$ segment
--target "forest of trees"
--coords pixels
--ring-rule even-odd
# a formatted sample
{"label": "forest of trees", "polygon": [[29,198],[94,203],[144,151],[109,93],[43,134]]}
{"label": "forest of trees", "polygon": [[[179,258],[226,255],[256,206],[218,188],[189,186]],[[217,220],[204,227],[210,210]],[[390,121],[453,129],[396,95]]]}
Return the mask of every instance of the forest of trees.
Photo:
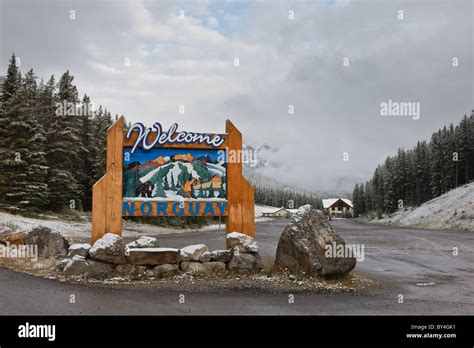
{"label": "forest of trees", "polygon": [[474,110],[470,117],[464,116],[458,125],[451,124],[433,133],[429,142],[419,141],[414,148],[407,150],[400,148],[395,156],[387,158],[384,163],[376,168],[373,177],[365,183],[355,185],[353,192],[354,215],[359,216],[375,212],[379,218],[383,213],[391,213],[399,209],[409,206],[417,206],[450,190],[474,180]]}
{"label": "forest of trees", "polygon": [[[53,75],[46,81],[37,77],[32,68],[25,75],[20,72],[14,53],[10,59],[6,75],[0,87],[0,208],[15,213],[34,213],[51,212],[66,213],[72,210],[81,211],[90,211],[92,202],[92,185],[106,172],[106,131],[113,122],[110,112],[100,105],[94,112],[90,111],[91,99],[86,95],[80,98],[77,88],[73,83],[74,78],[67,70],[57,81]],[[285,190],[255,187],[255,203],[279,207],[283,206],[288,207],[288,201],[293,200],[295,208],[308,203],[320,208],[322,202],[314,197]],[[203,217],[173,218],[132,218],[133,220],[163,225],[183,226],[204,224],[207,220]]]}
{"label": "forest of trees", "polygon": [[[9,62],[8,70],[1,88],[0,105],[0,208],[13,212],[42,212],[46,211],[63,212],[69,209],[91,210],[92,185],[105,173],[105,145],[107,128],[113,123],[110,112],[100,107],[92,114],[82,106],[91,104],[90,98],[85,94],[81,100],[73,83],[74,77],[66,70],[57,83],[53,75],[46,81],[37,77],[32,69],[25,74],[20,73],[14,53]],[[77,113],[72,116],[65,110],[59,112],[58,103],[72,106],[71,110]]]}
{"label": "forest of trees", "polygon": [[268,206],[279,207],[292,208],[288,202],[293,202],[293,208],[297,208],[301,206],[306,204],[310,204],[314,207],[318,209],[322,209],[322,200],[314,195],[302,193],[298,193],[288,189],[271,188],[255,186],[255,195],[254,199],[257,204],[268,205]]}

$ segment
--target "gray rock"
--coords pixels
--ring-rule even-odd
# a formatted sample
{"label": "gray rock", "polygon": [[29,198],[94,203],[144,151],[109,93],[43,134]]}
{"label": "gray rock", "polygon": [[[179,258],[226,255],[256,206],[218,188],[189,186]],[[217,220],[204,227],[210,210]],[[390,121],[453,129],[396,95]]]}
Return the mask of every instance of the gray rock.
{"label": "gray rock", "polygon": [[179,262],[179,250],[171,248],[139,248],[135,249],[128,249],[128,259],[130,263],[140,265],[149,265],[153,266],[167,264],[174,264]]}
{"label": "gray rock", "polygon": [[28,232],[18,231],[20,232],[15,232],[4,237],[4,241],[17,245],[36,245],[38,249],[38,257],[43,258],[53,258],[67,255],[69,244],[59,232],[50,230],[50,228],[43,226],[34,228]]}
{"label": "gray rock", "polygon": [[90,258],[97,260],[108,262],[115,264],[123,264],[127,263],[127,259],[125,254],[126,250],[126,246],[121,237],[115,234],[110,233],[106,233],[102,238],[98,239],[90,249],[89,254]]}
{"label": "gray rock", "polygon": [[180,249],[180,260],[183,261],[199,261],[201,257],[204,253],[208,251],[208,247],[206,245],[202,244],[198,244],[196,245],[192,245],[184,247],[185,248]]}
{"label": "gray rock", "polygon": [[82,256],[77,255],[71,258],[63,270],[64,274],[68,276],[80,276],[94,278],[103,278],[112,277],[118,275],[112,264],[86,259]]}
{"label": "gray rock", "polygon": [[86,274],[86,276],[96,278],[105,278],[114,277],[118,275],[118,273],[115,269],[113,265],[109,263],[96,261],[88,259],[87,262],[88,266],[88,270]]}
{"label": "gray rock", "polygon": [[263,263],[259,254],[257,253],[241,253],[238,248],[234,248],[231,260],[227,264],[227,268],[231,271],[243,271],[247,272],[254,271],[260,271],[263,267]]}
{"label": "gray rock", "polygon": [[144,236],[142,236],[136,240],[132,242],[127,244],[126,246],[131,249],[134,248],[158,248],[159,246],[158,240],[156,238],[152,237]]}
{"label": "gray rock", "polygon": [[325,216],[308,205],[300,208],[298,212],[292,218],[280,237],[277,249],[276,256],[275,265],[277,269],[286,269],[295,274],[302,273],[309,275],[337,276],[345,274],[351,271],[356,266],[356,259],[353,257],[326,257],[326,247],[336,245],[345,245],[345,241],[338,235],[334,231],[326,221]]}
{"label": "gray rock", "polygon": [[211,260],[211,253],[208,251],[207,251],[203,253],[199,259],[200,262],[210,262]]}
{"label": "gray rock", "polygon": [[60,270],[63,271],[67,264],[68,264],[70,260],[69,258],[65,258],[60,260],[56,263],[56,267]]}
{"label": "gray rock", "polygon": [[129,264],[120,264],[116,266],[116,268],[117,272],[121,275],[134,277],[138,277],[145,274],[147,268],[148,267],[144,266]]}
{"label": "gray rock", "polygon": [[209,275],[214,274],[221,273],[226,271],[226,267],[225,263],[219,261],[203,263],[199,262],[191,262],[185,261],[181,263],[181,270],[189,273],[203,275]]}
{"label": "gray rock", "polygon": [[88,256],[91,245],[87,243],[82,243],[84,244],[75,244],[71,245],[68,249],[68,257],[71,258],[76,255],[86,257]]}
{"label": "gray rock", "polygon": [[211,256],[211,261],[219,261],[227,263],[228,262],[231,260],[233,253],[232,249],[227,249],[229,250],[215,250],[210,252]]}
{"label": "gray rock", "polygon": [[226,239],[227,245],[232,249],[236,247],[238,248],[240,252],[245,253],[258,253],[258,246],[256,242],[253,238],[242,233],[237,232],[234,232],[227,234]]}
{"label": "gray rock", "polygon": [[179,265],[177,264],[162,264],[164,265],[159,265],[154,268],[153,270],[155,277],[161,278],[164,277],[173,275],[178,273],[179,271]]}
{"label": "gray rock", "polygon": [[84,256],[82,256],[77,255],[72,258],[68,260],[67,264],[64,266],[63,271],[65,275],[70,276],[79,276],[84,275],[87,273],[88,269],[88,264]]}

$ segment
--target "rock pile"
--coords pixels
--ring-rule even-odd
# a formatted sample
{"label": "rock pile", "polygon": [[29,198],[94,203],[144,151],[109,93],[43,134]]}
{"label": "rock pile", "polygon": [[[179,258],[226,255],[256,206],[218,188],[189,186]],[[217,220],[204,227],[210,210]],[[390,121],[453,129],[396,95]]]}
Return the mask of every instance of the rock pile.
{"label": "rock pile", "polygon": [[226,250],[209,250],[207,246],[203,244],[192,245],[179,249],[159,247],[158,241],[152,237],[141,237],[137,240],[126,245],[120,236],[108,233],[98,240],[92,246],[88,244],[75,244],[70,246],[68,250],[68,258],[59,261],[56,266],[63,271],[65,275],[98,278],[112,277],[120,275],[133,278],[148,277],[160,278],[184,272],[199,275],[221,274],[227,272],[252,272],[261,270],[264,266],[258,253],[258,246],[253,238],[238,232],[234,232],[227,235],[227,244],[230,248]]}

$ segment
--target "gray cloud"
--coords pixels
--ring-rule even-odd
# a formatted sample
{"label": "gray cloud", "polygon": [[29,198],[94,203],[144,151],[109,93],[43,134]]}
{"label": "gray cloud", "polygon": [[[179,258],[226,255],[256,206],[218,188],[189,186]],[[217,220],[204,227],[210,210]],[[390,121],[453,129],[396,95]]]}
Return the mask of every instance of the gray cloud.
{"label": "gray cloud", "polygon": [[[74,74],[80,91],[89,93],[95,103],[107,105],[113,112],[125,114],[132,121],[171,123],[177,120],[182,128],[222,132],[225,118],[231,118],[242,131],[247,144],[268,144],[279,151],[266,153],[267,158],[279,165],[261,169],[264,174],[314,190],[331,191],[350,190],[355,182],[367,179],[378,163],[401,147],[410,147],[447,123],[456,122],[473,107],[472,80],[472,1],[381,1],[287,1],[247,3],[146,1],[18,1],[2,0],[1,5],[1,36],[0,69],[5,72],[7,60],[13,50],[21,58],[23,71],[33,66],[39,75],[59,74],[68,68]],[[388,100],[421,102],[421,119],[380,117],[380,103]],[[288,115],[288,104],[295,105],[295,115]],[[453,57],[458,57],[460,66],[453,68],[451,63]],[[76,20],[69,19],[69,10],[76,10]],[[179,104],[185,105],[185,115],[178,114]],[[295,20],[288,20],[288,10],[294,10]],[[341,60],[349,57],[349,67],[343,67]],[[234,57],[239,57],[240,67],[233,67]],[[351,160],[343,162],[343,152],[348,152]],[[185,10],[185,19],[178,19],[179,10]],[[397,19],[399,9],[403,11],[404,20]],[[124,58],[130,58],[131,66],[124,66]],[[222,28],[226,26],[233,28],[229,34]]]}

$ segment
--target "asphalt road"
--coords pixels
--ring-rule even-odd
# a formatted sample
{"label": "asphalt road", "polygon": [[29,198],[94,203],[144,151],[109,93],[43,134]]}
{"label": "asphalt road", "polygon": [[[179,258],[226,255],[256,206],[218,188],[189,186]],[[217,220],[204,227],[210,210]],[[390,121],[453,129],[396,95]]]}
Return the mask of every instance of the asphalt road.
{"label": "asphalt road", "polygon": [[[112,287],[70,284],[35,277],[0,268],[0,314],[28,315],[65,314],[91,314],[102,315],[125,314],[133,315],[146,314],[172,315],[249,314],[267,315],[282,314],[361,314],[474,314],[474,232],[446,231],[432,231],[360,224],[349,220],[332,222],[333,227],[343,236],[347,243],[364,245],[365,259],[357,264],[356,271],[377,281],[380,285],[368,294],[361,295],[345,294],[296,294],[294,303],[288,304],[288,294],[273,294],[244,290],[229,291],[218,293],[186,293],[186,303],[180,305],[178,292],[164,291],[154,287],[130,289],[120,289]],[[179,247],[196,243],[206,243],[211,249],[224,248],[224,232],[218,230],[160,236],[162,246]],[[279,235],[288,221],[282,220],[256,223],[256,234],[263,257],[274,257]],[[75,295],[76,304],[69,303],[71,293]],[[398,303],[399,295],[403,295],[404,303]],[[457,248],[458,256],[453,255],[453,248]]]}

